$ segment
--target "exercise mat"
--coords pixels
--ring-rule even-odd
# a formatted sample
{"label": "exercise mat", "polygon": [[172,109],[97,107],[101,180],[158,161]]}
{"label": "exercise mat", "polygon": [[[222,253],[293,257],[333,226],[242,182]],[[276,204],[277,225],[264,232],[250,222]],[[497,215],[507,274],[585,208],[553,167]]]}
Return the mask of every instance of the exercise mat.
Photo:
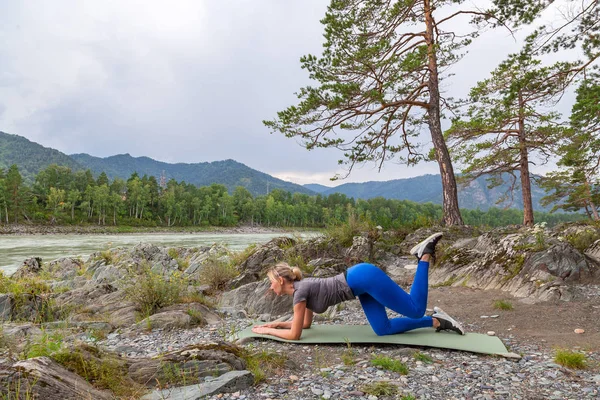
{"label": "exercise mat", "polygon": [[469,333],[462,335],[447,331],[436,332],[431,328],[421,328],[399,334],[381,336],[377,336],[369,325],[340,325],[313,325],[308,329],[304,329],[300,340],[288,340],[268,335],[255,334],[251,330],[251,326],[237,333],[232,339],[261,338],[291,343],[306,344],[331,344],[335,343],[366,344],[372,344],[381,343],[429,347],[458,350],[476,353],[500,355],[513,358],[514,354],[509,352],[498,337],[475,333]]}

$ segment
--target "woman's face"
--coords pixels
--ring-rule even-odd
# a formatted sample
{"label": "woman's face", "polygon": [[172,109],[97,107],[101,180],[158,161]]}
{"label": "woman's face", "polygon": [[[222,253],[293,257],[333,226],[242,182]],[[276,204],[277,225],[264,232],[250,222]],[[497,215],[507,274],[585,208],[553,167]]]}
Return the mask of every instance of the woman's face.
{"label": "woman's face", "polygon": [[270,289],[278,296],[282,294],[282,278],[276,279],[270,278],[271,282]]}

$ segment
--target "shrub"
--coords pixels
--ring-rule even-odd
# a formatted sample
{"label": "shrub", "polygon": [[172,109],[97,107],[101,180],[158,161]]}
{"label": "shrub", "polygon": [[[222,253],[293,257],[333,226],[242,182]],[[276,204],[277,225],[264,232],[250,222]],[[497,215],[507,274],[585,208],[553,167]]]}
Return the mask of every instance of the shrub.
{"label": "shrub", "polygon": [[338,243],[345,247],[350,247],[353,242],[353,238],[362,232],[369,231],[373,229],[372,223],[356,216],[355,212],[350,212],[347,222],[336,225],[331,225],[326,229],[325,236],[332,239]]}
{"label": "shrub", "polygon": [[140,275],[132,279],[134,283],[125,287],[125,293],[128,299],[135,303],[141,310],[143,315],[148,316],[153,314],[159,309],[163,307],[178,303],[187,286],[187,282],[180,277],[174,274],[167,277],[153,272],[147,263],[142,264],[142,271]]}
{"label": "shrub", "polygon": [[49,334],[44,332],[41,337],[36,340],[28,345],[24,353],[26,359],[37,357],[46,356],[50,356],[56,352],[62,349],[64,337],[60,333],[56,332]]}
{"label": "shrub", "polygon": [[105,250],[100,253],[100,259],[104,260],[107,265],[113,264],[113,256],[110,250]]}
{"label": "shrub", "polygon": [[247,259],[255,253],[257,249],[257,245],[255,244],[251,244],[251,245],[247,247],[243,250],[239,252],[233,252],[231,255],[230,260],[230,264],[234,266],[238,266],[245,262]]}
{"label": "shrub", "polygon": [[568,235],[566,238],[569,243],[575,248],[581,252],[585,251],[587,248],[600,238],[600,237],[596,231],[585,230],[585,231],[576,234]]}
{"label": "shrub", "polygon": [[555,361],[556,363],[565,367],[573,369],[582,369],[586,368],[586,357],[584,354],[575,352],[569,350],[561,349],[556,350]]}
{"label": "shrub", "polygon": [[220,260],[215,256],[211,256],[205,263],[202,269],[201,275],[199,280],[201,283],[209,285],[212,291],[222,291],[227,283],[238,275],[238,271],[233,264]]}

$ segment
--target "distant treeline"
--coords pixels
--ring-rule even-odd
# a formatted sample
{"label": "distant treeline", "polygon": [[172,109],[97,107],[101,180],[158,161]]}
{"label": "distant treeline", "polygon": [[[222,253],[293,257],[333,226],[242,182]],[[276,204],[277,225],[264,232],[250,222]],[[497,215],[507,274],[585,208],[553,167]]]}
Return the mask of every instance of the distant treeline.
{"label": "distant treeline", "polygon": [[[252,224],[271,227],[307,227],[318,228],[347,222],[350,214],[386,229],[427,226],[442,220],[442,207],[436,204],[377,198],[366,200],[355,200],[343,194],[319,195],[313,196],[276,189],[265,195],[253,197],[245,187],[237,187],[231,195],[224,185],[217,184],[201,187],[178,181],[159,182],[152,176],[133,174],[126,180],[116,178],[111,183],[104,172],[95,179],[90,170],[72,172],[70,168],[52,165],[38,173],[32,186],[24,184],[17,165],[13,165],[6,171],[0,170],[0,219],[2,223],[76,224],[122,225],[129,226],[234,226],[238,224]],[[522,223],[523,211],[514,209],[505,210],[491,209],[487,211],[473,210],[462,210],[463,221],[469,225],[503,226]],[[537,213],[535,221],[551,224],[582,219],[583,215]]]}

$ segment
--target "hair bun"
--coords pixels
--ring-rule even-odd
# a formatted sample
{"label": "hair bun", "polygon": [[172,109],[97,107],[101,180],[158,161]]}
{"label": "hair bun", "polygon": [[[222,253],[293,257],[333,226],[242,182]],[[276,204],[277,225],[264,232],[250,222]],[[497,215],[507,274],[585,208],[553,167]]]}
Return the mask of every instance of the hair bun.
{"label": "hair bun", "polygon": [[294,274],[296,280],[298,281],[302,279],[303,275],[301,269],[297,267],[293,267],[292,269],[292,273]]}

